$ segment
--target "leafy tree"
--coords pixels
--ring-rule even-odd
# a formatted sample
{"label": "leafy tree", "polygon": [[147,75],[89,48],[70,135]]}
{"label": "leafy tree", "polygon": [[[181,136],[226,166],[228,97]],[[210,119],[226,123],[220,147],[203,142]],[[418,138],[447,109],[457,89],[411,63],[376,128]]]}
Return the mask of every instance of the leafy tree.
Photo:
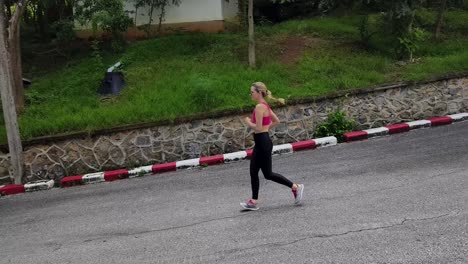
{"label": "leafy tree", "polygon": [[415,11],[425,3],[425,0],[396,0],[392,1],[378,0],[321,0],[319,4],[319,9],[325,13],[330,12],[340,7],[351,8],[356,8],[361,11],[365,11],[369,10],[369,7],[374,7],[378,6],[382,12],[384,12],[391,26],[392,33],[396,35],[401,36],[409,33],[412,29],[415,15]]}
{"label": "leafy tree", "polygon": [[112,37],[114,50],[118,51],[123,48],[124,43],[123,32],[125,32],[131,24],[132,20],[127,15],[124,11],[123,4],[123,0],[82,0],[76,4],[76,10],[75,14],[77,19],[82,25],[91,24],[93,30],[95,33],[99,29],[109,33]]}
{"label": "leafy tree", "polygon": [[413,53],[419,49],[419,45],[425,38],[425,32],[418,28],[413,29],[409,34],[404,37],[398,37],[399,45],[397,48],[397,53],[403,58],[407,58],[410,62],[413,61]]}
{"label": "leafy tree", "polygon": [[318,7],[324,12],[330,12],[340,7],[355,8],[365,15],[359,26],[362,42],[367,46],[374,32],[369,32],[369,21],[368,17],[369,13],[377,10],[383,13],[383,25],[379,32],[390,32],[396,55],[402,58],[405,57],[412,60],[413,55],[419,47],[419,43],[424,39],[424,32],[414,26],[416,10],[426,4],[426,0],[396,0],[392,1],[376,0],[322,0]]}
{"label": "leafy tree", "polygon": [[29,0],[28,6],[23,18],[25,25],[34,29],[35,36],[41,38],[44,42],[48,42],[50,37],[55,34],[55,23],[65,23],[62,21],[68,21],[72,20],[73,12],[73,8],[75,4],[76,0]]}

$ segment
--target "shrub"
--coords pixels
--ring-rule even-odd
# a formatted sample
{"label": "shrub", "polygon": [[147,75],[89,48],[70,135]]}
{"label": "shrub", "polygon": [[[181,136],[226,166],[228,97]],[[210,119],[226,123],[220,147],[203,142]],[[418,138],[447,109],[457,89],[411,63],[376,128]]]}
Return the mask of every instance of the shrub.
{"label": "shrub", "polygon": [[345,116],[344,112],[338,110],[329,114],[327,121],[326,121],[317,127],[315,133],[315,137],[319,138],[322,137],[335,136],[339,142],[343,142],[344,140],[343,134],[352,131],[355,127],[355,122],[349,119]]}
{"label": "shrub", "polygon": [[422,30],[418,28],[412,30],[407,36],[398,38],[399,42],[399,44],[397,48],[397,54],[402,58],[407,58],[410,62],[413,60],[413,56],[415,52],[416,52],[420,49],[420,45],[426,38],[427,40],[427,34]]}

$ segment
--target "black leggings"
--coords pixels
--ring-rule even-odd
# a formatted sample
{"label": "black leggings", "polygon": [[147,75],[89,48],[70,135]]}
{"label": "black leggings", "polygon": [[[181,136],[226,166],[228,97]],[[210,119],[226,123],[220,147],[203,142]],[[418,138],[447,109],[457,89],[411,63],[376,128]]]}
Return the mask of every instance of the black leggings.
{"label": "black leggings", "polygon": [[293,183],[282,175],[272,172],[272,153],[273,145],[268,133],[268,132],[254,134],[255,148],[254,146],[252,158],[250,164],[250,171],[252,190],[252,199],[258,200],[259,186],[259,170],[261,169],[263,174],[266,179],[287,186],[292,189]]}

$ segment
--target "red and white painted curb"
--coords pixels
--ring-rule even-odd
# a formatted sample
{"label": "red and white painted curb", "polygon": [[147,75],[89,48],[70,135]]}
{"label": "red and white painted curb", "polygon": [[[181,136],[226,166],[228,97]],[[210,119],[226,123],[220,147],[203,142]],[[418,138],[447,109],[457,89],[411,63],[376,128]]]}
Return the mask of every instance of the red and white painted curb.
{"label": "red and white painted curb", "polygon": [[[192,168],[200,166],[206,166],[220,164],[248,158],[252,157],[252,150],[246,150],[237,152],[212,156],[179,161],[161,164],[140,167],[129,170],[123,169],[119,170],[86,174],[82,176],[74,176],[64,177],[61,181],[62,187],[68,187],[76,185],[95,183],[106,181],[113,181],[126,178],[133,178],[148,174],[158,174],[166,172]],[[291,144],[277,145],[273,147],[273,155],[277,154],[292,153],[301,150],[327,146],[336,145],[337,141],[336,137],[327,137],[318,139],[296,142]]]}
{"label": "red and white painted curb", "polygon": [[416,129],[423,128],[432,127],[450,124],[457,122],[468,120],[468,113],[461,113],[457,114],[432,118],[426,120],[422,120],[391,125],[382,127],[359,131],[350,132],[344,134],[344,141],[349,142],[359,140],[363,140],[368,139],[374,137],[405,132]]}
{"label": "red and white painted curb", "polygon": [[50,189],[54,187],[54,181],[52,180],[41,180],[39,181],[31,182],[23,185],[19,185],[13,184],[0,186],[0,196],[20,193],[37,191]]}
{"label": "red and white painted curb", "polygon": [[[113,181],[128,178],[133,178],[149,174],[156,174],[201,166],[215,165],[250,158],[254,150],[246,150],[237,152],[212,156],[153,165],[140,167],[129,170],[125,169],[110,171],[93,173],[82,175],[64,177],[61,181],[61,186],[64,187],[97,183],[107,181]],[[272,154],[275,155],[297,152],[298,151],[336,145],[337,141],[337,137],[326,137],[317,139],[309,140],[287,144],[273,146]],[[53,188],[54,182],[53,180],[50,181],[41,181],[30,183],[23,185],[10,185],[0,186],[0,195],[7,195],[35,191],[44,190]]]}
{"label": "red and white painted curb", "polygon": [[[96,183],[107,181],[108,182],[128,178],[133,178],[149,174],[158,174],[170,171],[224,163],[250,158],[254,150],[247,150],[232,153],[173,162],[140,167],[129,170],[125,169],[110,171],[93,173],[82,175],[64,177],[61,181],[61,187],[67,187]],[[374,137],[406,132],[411,130],[445,125],[468,120],[468,113],[457,114],[432,118],[428,119],[391,125],[382,127],[345,133],[344,138],[346,142],[368,139]],[[273,155],[295,152],[308,149],[336,145],[337,141],[336,137],[322,138],[297,142],[289,144],[277,145],[273,147]],[[13,184],[0,186],[0,195],[10,195],[20,193],[51,189],[54,185],[54,180],[43,180],[20,185]]]}

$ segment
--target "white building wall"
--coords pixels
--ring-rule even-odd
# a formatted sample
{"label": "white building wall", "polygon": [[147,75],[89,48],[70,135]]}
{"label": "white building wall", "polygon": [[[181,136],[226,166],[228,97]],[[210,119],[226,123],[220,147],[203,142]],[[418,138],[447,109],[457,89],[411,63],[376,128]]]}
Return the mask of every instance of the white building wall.
{"label": "white building wall", "polygon": [[[164,24],[209,21],[224,20],[225,9],[223,5],[224,0],[182,0],[181,4],[178,6],[171,5],[166,8],[166,14]],[[137,26],[147,24],[149,20],[148,15],[149,8],[146,6],[144,7],[140,7],[137,11],[136,22]],[[159,24],[159,18],[160,10],[154,10],[153,17],[153,24]],[[125,10],[129,12],[134,12],[135,8],[129,0],[125,4]],[[129,15],[135,22],[135,13]],[[231,2],[229,6],[233,5]]]}
{"label": "white building wall", "polygon": [[228,1],[224,0],[220,0],[222,1],[223,9],[223,14],[224,20],[231,20],[237,17],[238,15],[238,0],[230,0]]}

